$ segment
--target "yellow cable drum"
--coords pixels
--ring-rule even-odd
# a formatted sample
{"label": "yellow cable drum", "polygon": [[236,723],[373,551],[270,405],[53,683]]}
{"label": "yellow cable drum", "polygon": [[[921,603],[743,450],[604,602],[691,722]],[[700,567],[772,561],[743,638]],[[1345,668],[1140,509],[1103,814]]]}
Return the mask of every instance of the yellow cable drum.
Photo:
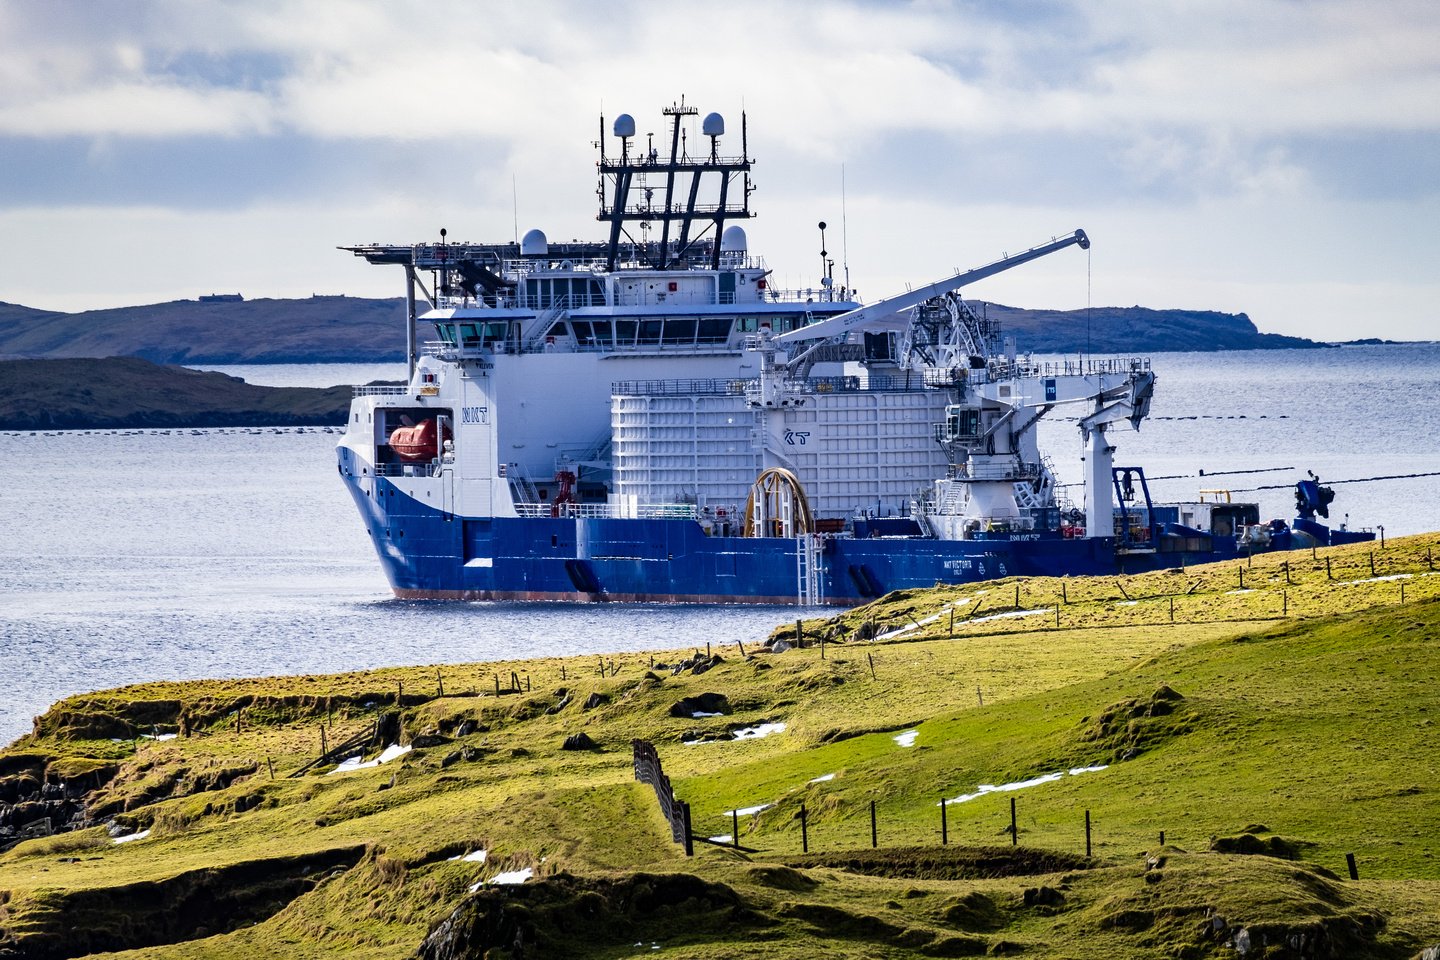
{"label": "yellow cable drum", "polygon": [[745,509],[744,537],[791,537],[814,532],[814,523],[812,513],[800,481],[791,471],[779,467],[764,469],[752,485]]}

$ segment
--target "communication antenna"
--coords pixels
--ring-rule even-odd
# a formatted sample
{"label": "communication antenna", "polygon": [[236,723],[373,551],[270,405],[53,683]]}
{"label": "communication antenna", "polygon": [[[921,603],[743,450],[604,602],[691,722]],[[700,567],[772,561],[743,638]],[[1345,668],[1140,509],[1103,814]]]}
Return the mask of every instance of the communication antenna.
{"label": "communication antenna", "polygon": [[519,242],[518,227],[518,192],[515,175],[512,171],[512,220],[514,235],[514,241],[518,247]]}
{"label": "communication antenna", "polygon": [[842,261],[844,276],[844,286],[847,292],[851,289],[848,262],[848,222],[846,200],[846,189],[845,166],[842,162]]}

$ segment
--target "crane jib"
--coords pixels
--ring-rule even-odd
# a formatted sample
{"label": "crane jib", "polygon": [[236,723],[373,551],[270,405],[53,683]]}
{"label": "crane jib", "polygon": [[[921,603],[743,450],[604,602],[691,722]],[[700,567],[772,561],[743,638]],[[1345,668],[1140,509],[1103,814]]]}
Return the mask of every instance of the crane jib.
{"label": "crane jib", "polygon": [[791,342],[829,337],[864,329],[885,322],[900,312],[916,306],[930,299],[1073,245],[1088,249],[1091,243],[1084,230],[1077,229],[1074,233],[1035,247],[1013,256],[1008,256],[989,264],[878,302],[775,337],[776,342]]}

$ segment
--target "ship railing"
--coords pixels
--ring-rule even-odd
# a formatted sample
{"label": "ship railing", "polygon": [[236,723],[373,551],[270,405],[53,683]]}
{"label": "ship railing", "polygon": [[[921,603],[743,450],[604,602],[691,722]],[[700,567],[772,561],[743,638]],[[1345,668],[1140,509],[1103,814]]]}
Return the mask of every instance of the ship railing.
{"label": "ship railing", "polygon": [[409,390],[408,385],[402,384],[368,384],[352,386],[352,396],[356,397],[371,396],[396,396],[406,394]]}
{"label": "ship railing", "polygon": [[487,348],[477,344],[469,345],[456,344],[445,341],[427,341],[422,346],[420,351],[422,355],[429,356],[446,361],[454,361],[464,359],[482,361],[477,365],[482,368],[491,368],[494,364],[485,359],[496,351],[500,344],[492,343]]}
{"label": "ship railing", "polygon": [[995,480],[1006,481],[1032,480],[1040,476],[1039,464],[1029,463],[971,463],[964,464],[958,476],[965,479],[987,481]]}
{"label": "ship railing", "polygon": [[1117,375],[1148,372],[1151,368],[1151,360],[1147,357],[1128,357],[1088,358],[1081,360],[1034,361],[1027,358],[1012,362],[1003,357],[991,359],[986,369],[992,380],[1023,378],[1037,378],[1071,376]]}
{"label": "ship railing", "polygon": [[[880,376],[872,375],[864,378],[852,376],[819,377],[785,380],[784,386],[787,393],[805,395],[832,393],[897,392],[933,391],[937,387],[920,376]],[[755,389],[758,379],[715,379],[642,380],[612,382],[611,393],[615,396],[700,396],[739,395]]]}
{"label": "ship railing", "polygon": [[380,463],[374,465],[373,472],[375,476],[390,477],[431,477],[440,475],[442,464],[433,461]]}
{"label": "ship railing", "polygon": [[517,514],[523,518],[553,518],[608,519],[683,519],[698,520],[699,516],[696,506],[692,504],[647,504],[617,505],[606,503],[566,503],[535,502],[514,504]]}

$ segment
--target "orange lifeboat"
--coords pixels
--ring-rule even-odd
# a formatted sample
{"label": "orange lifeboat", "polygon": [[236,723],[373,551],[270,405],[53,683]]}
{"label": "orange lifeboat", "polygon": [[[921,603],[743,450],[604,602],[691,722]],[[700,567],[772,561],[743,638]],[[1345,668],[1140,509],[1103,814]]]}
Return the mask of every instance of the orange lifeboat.
{"label": "orange lifeboat", "polygon": [[[404,426],[397,428],[390,434],[389,444],[399,458],[407,462],[428,461],[439,456],[440,444],[437,440],[438,425],[436,419],[426,419],[412,426]],[[452,440],[452,433],[447,422],[443,430],[443,440]]]}

